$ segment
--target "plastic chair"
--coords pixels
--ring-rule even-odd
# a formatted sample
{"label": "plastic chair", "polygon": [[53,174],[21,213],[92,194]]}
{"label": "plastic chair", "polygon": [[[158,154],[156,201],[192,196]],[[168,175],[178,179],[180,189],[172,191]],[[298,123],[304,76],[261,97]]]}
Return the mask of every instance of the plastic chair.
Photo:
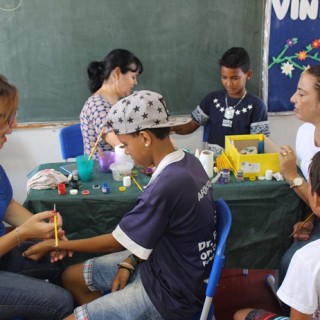
{"label": "plastic chair", "polygon": [[224,251],[225,251],[226,241],[231,227],[232,219],[231,212],[227,204],[223,199],[216,200],[217,210],[217,247],[211,271],[206,290],[206,296],[204,304],[201,313],[200,320],[208,320],[213,318],[214,314],[214,307],[212,303],[212,300],[216,292],[216,290],[220,277],[225,258]]}
{"label": "plastic chair", "polygon": [[83,148],[83,140],[80,125],[79,123],[77,124],[66,127],[60,129],[59,135],[62,158],[67,161],[70,158],[74,158],[79,155],[82,155],[84,151]]}

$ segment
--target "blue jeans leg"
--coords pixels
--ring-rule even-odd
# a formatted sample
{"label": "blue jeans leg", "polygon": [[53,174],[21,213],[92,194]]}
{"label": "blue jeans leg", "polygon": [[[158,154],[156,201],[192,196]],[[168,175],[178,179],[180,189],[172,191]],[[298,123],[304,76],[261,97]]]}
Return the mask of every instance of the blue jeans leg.
{"label": "blue jeans leg", "polygon": [[[84,306],[80,307],[75,310],[76,319],[84,319],[81,317],[82,311],[89,316],[90,320],[110,319],[115,320],[160,320],[162,318],[150,300],[142,284],[140,275],[139,265],[135,271],[126,287],[123,289],[103,296],[95,300]],[[110,254],[97,258],[93,260],[92,279],[88,279],[90,287],[100,291],[109,291],[111,287],[113,279],[116,274],[118,269],[117,264],[125,259],[130,253],[126,251]]]}
{"label": "blue jeans leg", "polygon": [[30,242],[24,242],[21,246],[14,248],[1,258],[0,263],[0,271],[6,271],[16,273],[40,279],[48,279],[52,283],[61,284],[60,276],[62,271],[61,265],[58,263],[51,263],[50,261],[49,254],[39,261],[33,261],[21,255],[32,243]]}
{"label": "blue jeans leg", "polygon": [[71,294],[66,290],[58,286],[45,281],[14,273],[4,271],[0,271],[0,319],[6,319],[16,317],[23,317],[24,319],[41,320],[58,320],[63,318],[72,313],[74,305]]}

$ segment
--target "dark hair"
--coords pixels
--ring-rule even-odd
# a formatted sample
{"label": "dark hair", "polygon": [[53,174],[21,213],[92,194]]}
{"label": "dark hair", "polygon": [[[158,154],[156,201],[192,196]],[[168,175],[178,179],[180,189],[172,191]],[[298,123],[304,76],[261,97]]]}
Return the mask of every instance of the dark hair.
{"label": "dark hair", "polygon": [[249,71],[250,69],[250,58],[248,53],[244,48],[240,47],[232,47],[224,53],[219,62],[220,67],[224,66],[224,67],[233,69],[240,68],[245,73]]}
{"label": "dark hair", "polygon": [[[114,68],[119,67],[123,75],[129,71],[136,72],[140,75],[143,71],[143,67],[141,62],[134,54],[127,50],[123,49],[115,49],[108,53],[106,57],[100,62],[96,61],[92,61],[88,66],[87,71],[89,78],[89,88],[92,93],[96,92],[101,86],[104,80],[108,79],[111,73]],[[135,67],[131,66],[135,64]]]}
{"label": "dark hair", "polygon": [[8,80],[2,75],[0,75],[0,124],[1,124],[9,118],[11,114],[15,112],[17,108],[18,102],[18,91],[16,87],[8,82]]}
{"label": "dark hair", "polygon": [[312,66],[304,71],[304,73],[307,73],[314,77],[316,79],[315,88],[318,93],[318,98],[320,101],[320,65],[315,65],[317,66]]}
{"label": "dark hair", "polygon": [[320,196],[320,151],[313,156],[313,157],[309,166],[309,182],[311,186],[311,192],[314,193],[318,193],[316,194]]}
{"label": "dark hair", "polygon": [[164,127],[162,128],[149,128],[143,129],[137,132],[131,133],[131,135],[136,136],[138,136],[140,131],[151,131],[154,135],[154,136],[160,140],[162,140],[169,136],[170,131],[170,127]]}

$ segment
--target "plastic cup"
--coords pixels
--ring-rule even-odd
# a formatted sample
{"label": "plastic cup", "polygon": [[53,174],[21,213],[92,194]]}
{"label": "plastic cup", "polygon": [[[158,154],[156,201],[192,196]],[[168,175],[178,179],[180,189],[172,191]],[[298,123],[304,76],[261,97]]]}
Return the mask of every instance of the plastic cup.
{"label": "plastic cup", "polygon": [[77,167],[78,165],[78,170],[80,178],[81,181],[86,182],[91,180],[93,169],[93,159],[88,160],[89,155],[81,155],[76,157]]}
{"label": "plastic cup", "polygon": [[131,162],[116,162],[112,164],[111,163],[110,168],[112,172],[112,176],[115,181],[123,181],[123,177],[127,176],[131,176],[131,171],[134,166],[135,165]]}
{"label": "plastic cup", "polygon": [[115,162],[115,153],[111,151],[106,151],[98,153],[98,158],[101,172],[106,173],[111,172],[110,165]]}

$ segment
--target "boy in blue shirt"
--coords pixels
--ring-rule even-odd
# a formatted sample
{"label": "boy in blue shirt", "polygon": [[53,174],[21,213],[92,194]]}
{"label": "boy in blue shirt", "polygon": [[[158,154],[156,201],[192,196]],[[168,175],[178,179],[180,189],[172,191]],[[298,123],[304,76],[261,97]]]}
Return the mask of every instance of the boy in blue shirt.
{"label": "boy in blue shirt", "polygon": [[[87,239],[64,241],[59,241],[59,250],[72,250],[77,251],[111,253],[68,268],[63,275],[63,282],[66,288],[70,290],[79,306],[66,320],[132,319],[189,319],[201,310],[205,295],[206,284],[204,280],[209,276],[216,249],[216,212],[212,194],[211,182],[198,159],[189,153],[174,148],[169,137],[170,127],[184,123],[188,120],[170,116],[163,98],[160,94],[144,90],[135,93],[117,102],[110,110],[108,118],[111,127],[125,148],[125,152],[130,155],[137,165],[146,168],[153,164],[156,168],[148,184],[137,200],[135,207],[124,215],[115,230],[111,233]],[[25,252],[28,257],[32,258],[39,253],[54,250],[54,242],[47,240]],[[112,292],[106,296],[100,293],[107,290]]]}
{"label": "boy in blue shirt", "polygon": [[261,99],[247,92],[246,87],[246,81],[252,77],[253,73],[250,67],[250,58],[246,50],[240,47],[233,47],[226,51],[223,55],[219,62],[221,81],[225,89],[209,93],[191,113],[192,121],[184,125],[172,128],[172,132],[182,135],[192,133],[201,126],[205,126],[208,131],[208,149],[212,150],[215,154],[219,154],[224,150],[225,138],[226,135],[246,134],[262,134],[269,136],[270,132],[266,106]]}

